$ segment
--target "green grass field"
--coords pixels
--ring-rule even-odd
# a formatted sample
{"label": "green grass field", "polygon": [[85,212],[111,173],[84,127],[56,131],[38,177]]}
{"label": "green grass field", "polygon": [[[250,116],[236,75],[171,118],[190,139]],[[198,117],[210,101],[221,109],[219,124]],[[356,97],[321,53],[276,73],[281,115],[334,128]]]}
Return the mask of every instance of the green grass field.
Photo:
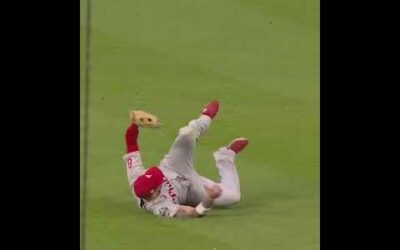
{"label": "green grass field", "polygon": [[[241,249],[296,250],[314,250],[320,247],[319,159],[319,1],[315,0],[173,0],[169,1],[157,0],[92,0],[92,62],[90,104],[87,227],[86,250],[160,249],[229,250]],[[155,130],[142,130],[140,137],[142,157],[146,165],[158,164],[176,136],[178,129],[197,116],[207,102],[215,98],[221,101],[220,112],[208,133],[198,144],[196,166],[198,172],[213,179],[218,179],[212,152],[236,137],[243,136],[250,138],[250,145],[236,161],[241,180],[242,200],[237,207],[226,209],[215,209],[205,218],[189,220],[158,218],[139,209],[131,194],[122,158],[125,149],[124,134],[128,123],[128,110],[143,109],[158,115],[163,123],[163,134]],[[81,128],[83,128],[85,29],[86,0],[81,0]]]}

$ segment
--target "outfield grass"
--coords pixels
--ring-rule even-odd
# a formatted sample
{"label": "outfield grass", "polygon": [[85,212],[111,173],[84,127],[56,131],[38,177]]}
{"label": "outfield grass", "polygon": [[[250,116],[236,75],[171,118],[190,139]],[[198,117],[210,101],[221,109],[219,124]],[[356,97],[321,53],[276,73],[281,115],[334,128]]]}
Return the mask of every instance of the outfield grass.
{"label": "outfield grass", "polygon": [[[165,249],[229,249],[310,250],[319,249],[319,8],[319,1],[315,0],[200,0],[120,0],[116,1],[92,0],[92,60],[90,105],[89,164],[86,250]],[[128,111],[137,107],[159,115],[163,124],[163,133],[152,130],[142,130],[140,137],[142,157],[146,165],[157,164],[167,151],[179,128],[198,115],[205,103],[215,98],[221,101],[221,109],[209,132],[198,144],[196,166],[201,174],[216,179],[217,175],[212,154],[214,150],[239,136],[250,137],[251,143],[237,161],[242,190],[242,201],[237,207],[230,209],[215,209],[205,218],[193,220],[174,220],[156,217],[138,208],[129,188],[122,158],[124,151],[124,133],[128,123]],[[84,60],[84,32],[85,0],[81,0],[81,64]],[[81,67],[81,90],[83,85],[83,67]],[[83,90],[81,100],[83,105]]]}

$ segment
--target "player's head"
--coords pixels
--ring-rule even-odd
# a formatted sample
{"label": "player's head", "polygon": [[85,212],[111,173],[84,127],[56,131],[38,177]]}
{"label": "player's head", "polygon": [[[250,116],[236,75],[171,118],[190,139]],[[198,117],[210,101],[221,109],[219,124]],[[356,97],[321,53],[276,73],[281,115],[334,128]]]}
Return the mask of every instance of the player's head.
{"label": "player's head", "polygon": [[137,178],[134,183],[133,188],[135,193],[137,197],[144,199],[149,199],[155,194],[158,192],[165,178],[161,170],[157,167],[150,167],[145,173]]}

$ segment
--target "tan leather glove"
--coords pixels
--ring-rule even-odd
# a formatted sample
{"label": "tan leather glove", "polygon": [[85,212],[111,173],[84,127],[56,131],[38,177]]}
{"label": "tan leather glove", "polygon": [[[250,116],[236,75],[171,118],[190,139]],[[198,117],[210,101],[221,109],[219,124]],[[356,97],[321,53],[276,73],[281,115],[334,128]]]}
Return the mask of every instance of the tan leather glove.
{"label": "tan leather glove", "polygon": [[154,115],[145,111],[137,110],[132,110],[134,111],[130,111],[129,114],[131,121],[137,125],[138,127],[151,128],[159,128],[161,125],[157,116]]}

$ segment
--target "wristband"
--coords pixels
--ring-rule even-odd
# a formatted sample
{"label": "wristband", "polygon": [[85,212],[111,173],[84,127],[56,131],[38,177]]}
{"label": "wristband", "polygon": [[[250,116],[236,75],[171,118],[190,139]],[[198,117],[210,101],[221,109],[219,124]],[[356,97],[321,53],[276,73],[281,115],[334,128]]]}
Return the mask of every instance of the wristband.
{"label": "wristband", "polygon": [[206,212],[210,210],[210,208],[205,208],[202,203],[199,203],[195,208],[196,212],[200,215],[202,215]]}

